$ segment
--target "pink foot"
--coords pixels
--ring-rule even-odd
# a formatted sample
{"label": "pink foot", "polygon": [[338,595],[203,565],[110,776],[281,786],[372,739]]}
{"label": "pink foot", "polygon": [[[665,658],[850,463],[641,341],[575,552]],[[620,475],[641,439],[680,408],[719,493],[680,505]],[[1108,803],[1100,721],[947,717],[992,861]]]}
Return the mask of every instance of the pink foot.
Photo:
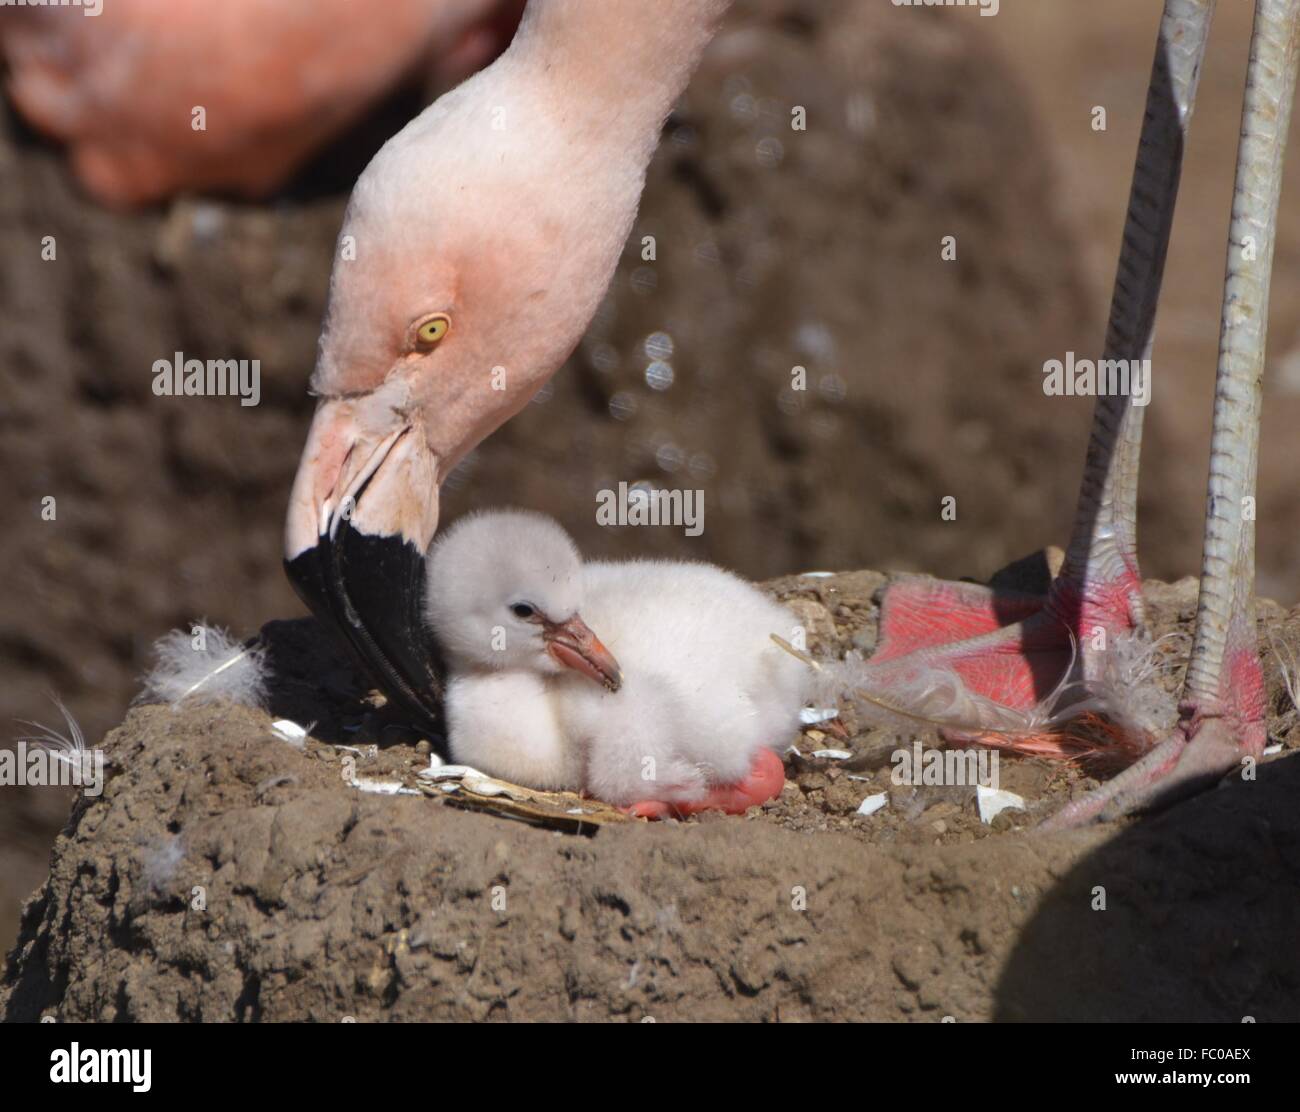
{"label": "pink foot", "polygon": [[1134,574],[1092,590],[1087,598],[1075,584],[1058,577],[1046,597],[998,590],[974,584],[917,578],[901,580],[888,588],[882,602],[879,646],[867,665],[868,684],[881,695],[888,695],[892,687],[903,687],[928,670],[955,672],[968,691],[1016,711],[1027,711],[1056,688],[1074,656],[1088,656],[1101,628],[1108,638],[1134,628],[1135,599],[1140,598],[1140,582]]}
{"label": "pink foot", "polygon": [[654,800],[639,801],[624,808],[625,812],[635,817],[658,819],[669,817],[683,817],[704,811],[715,810],[730,814],[742,814],[750,807],[762,803],[779,795],[785,783],[784,766],[780,757],[771,749],[763,749],[756,755],[749,774],[737,784],[717,786],[702,799],[676,803]]}
{"label": "pink foot", "polygon": [[[1001,593],[977,585],[920,579],[900,581],[888,590],[882,604],[879,647],[867,665],[867,684],[879,695],[888,695],[893,684],[902,689],[929,670],[950,671],[960,677],[967,689],[1014,710],[1027,711],[1056,687],[1074,654],[1084,675],[1116,635],[1137,628],[1141,611],[1140,579],[1129,570],[1085,589],[1067,577],[1055,579],[1046,598]],[[1166,806],[1258,761],[1265,744],[1266,691],[1254,640],[1253,620],[1245,631],[1236,630],[1224,670],[1222,690],[1183,700],[1180,724],[1150,749],[1124,754],[1135,762],[1112,780],[1071,803],[1042,825],[1043,829],[1061,829]],[[1040,753],[1012,734],[1002,748]]]}

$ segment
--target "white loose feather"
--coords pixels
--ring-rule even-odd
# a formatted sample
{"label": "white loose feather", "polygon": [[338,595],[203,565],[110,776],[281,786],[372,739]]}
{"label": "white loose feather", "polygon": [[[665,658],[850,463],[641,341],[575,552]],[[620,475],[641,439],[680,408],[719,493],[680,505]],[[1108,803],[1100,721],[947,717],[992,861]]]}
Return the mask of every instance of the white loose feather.
{"label": "white loose feather", "polygon": [[1165,645],[1188,641],[1184,633],[1170,633],[1154,639],[1141,630],[1113,637],[1107,650],[1101,654],[1104,662],[1101,673],[1097,679],[1080,683],[1085,695],[1085,709],[1097,711],[1132,733],[1156,738],[1171,730],[1177,719],[1177,699],[1166,680],[1177,663],[1162,652]]}
{"label": "white loose feather", "polygon": [[1089,680],[1073,679],[1075,655],[1056,688],[1026,711],[1008,707],[969,689],[955,672],[933,666],[891,670],[885,679],[855,652],[840,661],[817,661],[775,638],[789,652],[805,661],[816,673],[819,698],[853,703],[865,723],[904,732],[935,728],[987,746],[1024,754],[1121,767],[1135,761],[1174,725],[1178,705],[1166,679],[1173,665],[1160,650],[1175,634],[1154,640],[1138,631],[1115,636],[1099,655],[1102,665],[1099,675]]}
{"label": "white loose feather", "polygon": [[154,643],[156,663],[144,678],[140,701],[166,702],[174,708],[186,701],[203,702],[226,701],[254,708],[265,707],[269,677],[265,646],[256,641],[245,644],[233,639],[225,629],[200,623],[190,631],[173,630]]}
{"label": "white loose feather", "polygon": [[1027,711],[1008,707],[969,689],[956,672],[935,667],[919,668],[909,675],[892,677],[886,690],[875,687],[865,662],[853,652],[843,660],[824,663],[818,677],[826,697],[853,702],[865,724],[912,731],[928,727],[975,733],[987,732],[1018,733],[1046,729],[1059,719],[1058,707],[1067,688],[1065,681]]}
{"label": "white loose feather", "polygon": [[21,724],[40,730],[39,734],[19,737],[15,740],[39,747],[48,751],[59,761],[74,767],[82,767],[87,751],[84,734],[79,725],[66,706],[58,697],[51,694],[50,697],[64,719],[67,730],[66,734],[56,729],[32,720],[20,720]]}
{"label": "white loose feather", "polygon": [[971,733],[1028,733],[1048,729],[1068,712],[1058,711],[1068,691],[1074,686],[1065,677],[1055,689],[1027,711],[1011,708],[970,690],[956,672],[935,667],[917,667],[910,672],[896,670],[885,685],[874,676],[869,661],[852,651],[842,660],[816,660],[775,635],[772,640],[790,654],[804,661],[815,673],[815,698],[828,705],[847,703],[854,705],[863,723],[904,733],[927,729],[941,729]]}
{"label": "white loose feather", "polygon": [[1278,663],[1281,680],[1294,712],[1300,712],[1300,664],[1293,649],[1283,641],[1280,641],[1270,630],[1269,637],[1270,645]]}
{"label": "white loose feather", "polygon": [[146,845],[142,858],[142,880],[149,890],[159,893],[168,891],[172,886],[177,871],[184,857],[184,846],[180,835],[165,834]]}

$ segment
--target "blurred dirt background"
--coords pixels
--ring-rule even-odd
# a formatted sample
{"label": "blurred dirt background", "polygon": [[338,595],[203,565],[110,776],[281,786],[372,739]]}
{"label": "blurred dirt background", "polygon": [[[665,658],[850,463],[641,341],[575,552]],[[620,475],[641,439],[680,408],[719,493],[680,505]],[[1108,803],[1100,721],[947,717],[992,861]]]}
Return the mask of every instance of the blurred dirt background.
{"label": "blurred dirt background", "polygon": [[[1098,350],[1160,5],[1158,0],[1003,0],[999,15],[895,8],[885,0],[740,0],[665,133],[627,253],[601,315],[552,388],[469,459],[446,491],[446,515],[508,501],[554,513],[591,554],[661,552],[716,560],[759,578],[812,568],[904,568],[980,577],[1067,531],[1091,402],[1042,396],[1043,361]],[[431,92],[416,88],[397,94],[265,206],[190,197],[133,217],[105,213],[81,198],[58,154],[5,113],[0,119],[0,462],[10,487],[0,551],[8,588],[0,601],[0,722],[51,718],[50,691],[64,699],[93,742],[120,720],[155,637],[200,615],[248,634],[270,618],[302,613],[279,569],[280,520],[311,408],[305,395],[337,227],[350,183],[369,155]],[[1220,4],[1194,123],[1160,320],[1141,509],[1144,569],[1170,579],[1196,571],[1223,260],[1250,5]],[[1300,233],[1297,174],[1289,176],[1277,252],[1259,496],[1260,592],[1290,604],[1297,596],[1295,472],[1300,445],[1286,430],[1300,418]],[[0,794],[0,946],[13,939],[19,903],[42,879],[67,798],[8,790]],[[672,529],[603,531],[593,524],[594,491],[622,481],[704,489],[708,524],[695,541]],[[263,402],[153,397],[151,364],[178,351],[197,358],[259,358]],[[792,366],[808,368],[808,393],[789,391]],[[659,241],[653,265],[633,250],[648,233]],[[808,131],[790,130],[791,106],[807,107]],[[57,237],[58,262],[40,261],[44,235]],[[940,520],[940,499],[957,497],[958,520]],[[957,237],[958,261],[940,260],[944,235]],[[40,520],[45,496],[57,498],[57,520]],[[1095,105],[1107,108],[1107,130],[1092,130]]]}

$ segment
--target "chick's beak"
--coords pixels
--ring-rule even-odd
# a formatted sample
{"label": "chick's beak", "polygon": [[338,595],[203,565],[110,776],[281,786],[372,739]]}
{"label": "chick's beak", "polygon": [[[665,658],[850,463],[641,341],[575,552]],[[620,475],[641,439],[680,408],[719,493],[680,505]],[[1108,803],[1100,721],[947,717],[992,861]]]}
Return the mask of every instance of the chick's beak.
{"label": "chick's beak", "polygon": [[363,398],[330,398],[319,404],[292,492],[285,534],[285,569],[297,593],[319,619],[340,631],[375,684],[419,726],[440,736],[444,669],[441,654],[423,618],[425,554],[438,520],[437,465],[418,426],[403,419],[398,411]]}
{"label": "chick's beak", "polygon": [[621,670],[617,661],[594,633],[579,616],[575,615],[563,623],[545,623],[543,637],[549,654],[559,663],[588,677],[612,692],[616,692],[622,684]]}

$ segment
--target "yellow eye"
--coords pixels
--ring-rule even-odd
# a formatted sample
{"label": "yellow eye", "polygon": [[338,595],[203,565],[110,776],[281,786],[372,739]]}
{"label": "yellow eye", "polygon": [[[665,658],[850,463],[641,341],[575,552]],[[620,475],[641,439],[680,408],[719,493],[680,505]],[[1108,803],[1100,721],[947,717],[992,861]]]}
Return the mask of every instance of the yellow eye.
{"label": "yellow eye", "polygon": [[416,333],[416,340],[419,347],[427,350],[437,344],[445,335],[449,328],[450,322],[448,317],[440,314],[427,319],[418,326]]}

